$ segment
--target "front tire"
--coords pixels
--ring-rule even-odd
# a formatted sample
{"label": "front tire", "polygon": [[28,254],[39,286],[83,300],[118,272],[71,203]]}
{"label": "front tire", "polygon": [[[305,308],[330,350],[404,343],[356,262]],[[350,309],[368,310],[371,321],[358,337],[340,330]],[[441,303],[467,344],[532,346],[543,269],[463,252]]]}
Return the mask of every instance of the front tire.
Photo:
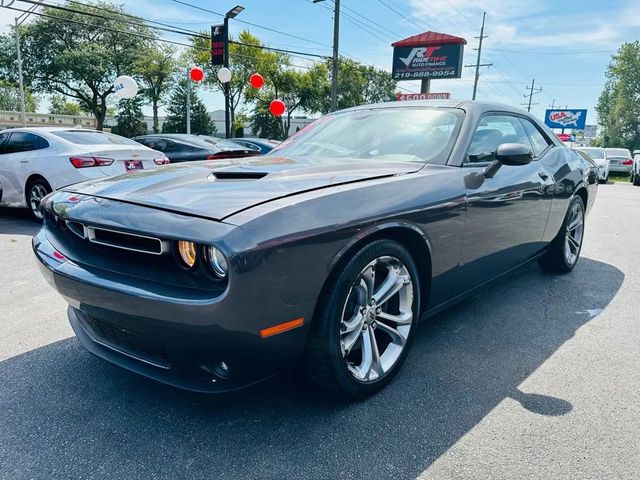
{"label": "front tire", "polygon": [[581,250],[584,234],[585,210],[583,201],[578,195],[571,200],[560,231],[556,237],[551,243],[549,249],[540,260],[541,266],[546,270],[553,273],[567,273],[573,270],[579,258]]}
{"label": "front tire", "polygon": [[36,178],[28,183],[27,188],[27,203],[34,218],[42,221],[43,216],[40,210],[40,204],[43,198],[50,193],[52,190],[49,184],[43,178]]}
{"label": "front tire", "polygon": [[420,291],[418,271],[414,261],[408,251],[399,243],[389,240],[378,240],[367,245],[354,255],[349,262],[330,276],[326,284],[332,287],[321,295],[308,346],[305,362],[307,376],[317,386],[334,394],[354,398],[364,398],[378,391],[388,384],[400,369],[407,355],[420,308]]}

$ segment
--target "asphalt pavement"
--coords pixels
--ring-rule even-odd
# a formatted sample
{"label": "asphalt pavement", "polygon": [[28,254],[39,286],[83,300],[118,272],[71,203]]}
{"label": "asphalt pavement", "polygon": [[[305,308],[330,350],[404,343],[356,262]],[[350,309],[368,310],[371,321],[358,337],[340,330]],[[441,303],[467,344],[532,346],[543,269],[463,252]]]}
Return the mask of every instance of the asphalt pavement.
{"label": "asphalt pavement", "polygon": [[618,184],[601,186],[594,209],[588,218],[582,257],[574,272],[565,276],[546,275],[533,263],[420,326],[405,366],[388,389],[365,401],[353,404],[336,402],[318,393],[293,376],[285,375],[246,391],[222,397],[186,393],[137,376],[90,355],[74,339],[65,315],[66,304],[40,276],[29,243],[38,225],[21,212],[0,209],[0,479],[417,479],[640,479],[640,248],[640,188]]}

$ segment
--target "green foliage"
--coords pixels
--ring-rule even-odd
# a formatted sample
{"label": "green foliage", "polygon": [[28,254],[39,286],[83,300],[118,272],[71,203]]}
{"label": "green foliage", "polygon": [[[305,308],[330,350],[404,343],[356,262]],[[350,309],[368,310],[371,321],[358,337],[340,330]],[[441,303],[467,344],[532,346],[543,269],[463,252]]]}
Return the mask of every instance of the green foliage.
{"label": "green foliage", "polygon": [[[11,111],[21,111],[19,87],[8,81],[0,80],[0,110]],[[38,105],[38,98],[29,91],[25,89],[25,112],[36,112]]]}
{"label": "green foliage", "polygon": [[[167,107],[167,116],[163,125],[162,133],[186,133],[186,81],[182,79],[174,89]],[[204,104],[199,98],[193,86],[190,93],[191,119],[191,134],[203,134],[210,135],[216,132],[215,126],[208,113]]]}
{"label": "green foliage", "polygon": [[[31,89],[38,92],[60,94],[76,100],[84,110],[93,113],[97,121],[97,127],[101,130],[107,111],[107,99],[113,92],[112,83],[119,74],[132,74],[135,61],[148,47],[151,41],[130,34],[153,37],[153,33],[141,22],[124,15],[123,8],[100,0],[91,5],[67,1],[61,5],[67,8],[101,16],[90,16],[45,6],[40,12],[44,15],[21,27],[22,48],[25,79]],[[0,60],[0,76],[8,79],[14,75],[16,66],[12,56],[6,53],[14,42],[10,34],[0,35]],[[94,7],[108,10],[98,10]]]}
{"label": "green foliage", "polygon": [[159,133],[158,122],[158,109],[159,105],[163,104],[174,82],[178,66],[175,58],[175,50],[168,47],[164,47],[152,46],[141,54],[136,60],[134,66],[136,74],[140,77],[142,85],[142,94],[152,103],[153,125],[153,133]]}
{"label": "green foliage", "polygon": [[255,104],[251,126],[253,131],[256,136],[263,138],[279,139],[280,140],[284,138],[284,131],[283,124],[280,118],[270,113],[269,106],[271,99],[267,96],[261,96],[256,100]]}
{"label": "green foliage", "polygon": [[142,109],[142,98],[138,96],[131,99],[121,99],[118,104],[118,112],[115,116],[117,123],[112,129],[112,133],[130,138],[139,135],[143,135],[147,133],[147,128]]}
{"label": "green foliage", "polygon": [[640,40],[622,44],[617,53],[613,55],[606,74],[607,82],[604,89],[599,98],[596,109],[603,130],[598,143],[606,147],[622,147],[632,150],[640,148],[640,97],[638,93],[640,89]]}
{"label": "green foliage", "polygon": [[70,115],[80,115],[83,113],[81,108],[79,104],[75,101],[70,101],[66,100],[64,96],[60,95],[54,95],[50,97],[50,103],[49,112],[53,114]]}

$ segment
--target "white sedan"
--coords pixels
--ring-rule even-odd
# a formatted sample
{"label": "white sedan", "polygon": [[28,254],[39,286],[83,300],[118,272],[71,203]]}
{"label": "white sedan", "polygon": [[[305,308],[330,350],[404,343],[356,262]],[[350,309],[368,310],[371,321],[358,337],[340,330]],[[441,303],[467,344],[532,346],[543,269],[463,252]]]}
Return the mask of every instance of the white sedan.
{"label": "white sedan", "polygon": [[37,127],[33,128],[22,128],[0,131],[0,206],[30,208],[35,218],[42,218],[39,208],[41,199],[50,192],[71,184],[91,179],[122,174],[141,169],[146,169],[170,163],[168,159],[163,153],[153,150],[127,138],[99,131],[71,128]]}

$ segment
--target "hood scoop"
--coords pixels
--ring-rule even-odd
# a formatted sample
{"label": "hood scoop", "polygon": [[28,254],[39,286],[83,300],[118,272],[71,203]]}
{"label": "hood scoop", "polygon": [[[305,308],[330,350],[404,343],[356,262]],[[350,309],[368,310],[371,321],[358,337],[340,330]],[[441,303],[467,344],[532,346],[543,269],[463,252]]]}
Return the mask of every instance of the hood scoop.
{"label": "hood scoop", "polygon": [[211,182],[220,181],[240,181],[257,180],[267,176],[270,172],[250,171],[234,171],[226,170],[224,171],[220,171],[214,172],[208,175],[207,181]]}

